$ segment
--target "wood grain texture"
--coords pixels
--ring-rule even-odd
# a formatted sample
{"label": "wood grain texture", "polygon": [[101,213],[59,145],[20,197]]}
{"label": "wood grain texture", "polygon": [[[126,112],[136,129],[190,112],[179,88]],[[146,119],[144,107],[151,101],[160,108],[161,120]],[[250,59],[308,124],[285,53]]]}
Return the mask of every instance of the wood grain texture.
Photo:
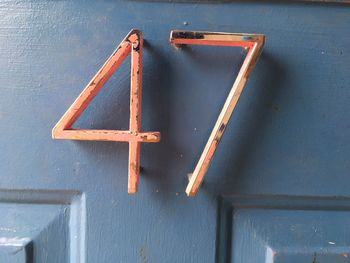
{"label": "wood grain texture", "polygon": [[[42,204],[67,204],[67,198],[39,196],[38,210],[27,209],[32,212],[21,217],[14,201],[24,203],[36,198],[41,188],[49,192],[78,190],[86,195],[86,220],[79,225],[86,228],[86,236],[80,236],[69,222],[69,233],[73,241],[81,240],[83,260],[72,258],[65,261],[54,242],[48,251],[42,242],[33,244],[41,253],[59,256],[51,260],[41,260],[34,255],[34,263],[109,263],[114,262],[139,263],[229,263],[233,258],[217,259],[217,255],[232,255],[247,263],[246,255],[255,256],[253,262],[266,262],[265,255],[256,250],[261,234],[257,235],[256,242],[243,251],[236,247],[249,241],[245,229],[265,229],[266,237],[288,236],[280,233],[280,213],[270,214],[268,209],[264,209],[260,227],[255,224],[258,214],[251,213],[240,219],[231,215],[229,226],[222,231],[224,239],[218,239],[218,198],[223,195],[240,196],[249,202],[239,202],[241,208],[250,207],[260,209],[259,200],[266,200],[263,207],[272,207],[277,200],[282,207],[303,211],[311,207],[319,211],[350,206],[337,197],[349,198],[350,170],[349,68],[350,54],[350,9],[341,5],[246,1],[199,3],[92,0],[28,1],[5,0],[0,3],[0,186],[0,202],[13,203],[14,209],[0,211],[0,221],[10,215],[9,225],[1,224],[0,233],[21,237],[21,228],[34,229],[38,221],[30,215],[44,210]],[[129,144],[117,142],[52,140],[50,136],[52,128],[130,29],[137,26],[144,32],[147,42],[144,46],[142,125],[144,131],[161,131],[162,142],[142,144],[141,152],[143,169],[137,195],[130,197],[127,193]],[[267,35],[267,42],[222,139],[196,198],[188,199],[184,191],[188,182],[186,174],[193,171],[246,54],[242,48],[198,46],[176,49],[169,45],[169,31],[175,27],[184,30],[203,30],[233,32],[258,32]],[[130,64],[128,58],[77,120],[76,127],[91,129],[129,130],[129,114]],[[294,229],[292,235],[307,241],[322,236],[322,244],[315,249],[336,248],[342,236],[349,240],[347,233],[335,231],[340,225],[330,219],[329,226],[333,227],[327,236],[322,227],[311,233],[315,226],[321,226],[323,212],[319,218],[305,218],[305,228],[295,221],[283,225],[285,230]],[[3,189],[29,189],[27,194],[19,190],[15,197],[2,197]],[[301,196],[317,199],[319,205],[294,199]],[[281,250],[294,247],[284,238],[285,242]],[[71,251],[74,242],[68,242],[65,247]],[[280,201],[276,195],[290,196]],[[312,258],[293,262],[312,262]],[[14,227],[16,233],[3,230]],[[335,241],[337,245],[330,245],[327,241]],[[310,252],[316,246],[307,246]]]}

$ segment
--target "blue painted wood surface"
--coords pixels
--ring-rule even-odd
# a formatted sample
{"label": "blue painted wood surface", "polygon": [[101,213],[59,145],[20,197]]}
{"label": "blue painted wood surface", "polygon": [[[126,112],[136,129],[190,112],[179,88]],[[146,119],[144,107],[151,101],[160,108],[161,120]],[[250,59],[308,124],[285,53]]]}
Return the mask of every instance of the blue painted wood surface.
{"label": "blue painted wood surface", "polygon": [[[34,211],[38,203],[44,206],[52,204],[67,206],[69,217],[53,227],[69,227],[73,235],[62,232],[54,238],[70,248],[62,254],[62,262],[122,262],[266,262],[266,253],[261,256],[254,248],[237,243],[246,233],[242,225],[254,222],[257,230],[264,229],[263,237],[280,239],[295,229],[302,235],[309,253],[295,249],[295,254],[284,260],[293,260],[297,254],[298,262],[310,262],[314,249],[306,236],[311,227],[324,226],[327,230],[317,238],[316,246],[329,241],[328,229],[334,229],[335,233],[349,231],[347,224],[339,226],[333,222],[343,222],[348,206],[340,206],[341,214],[330,209],[341,202],[333,196],[349,197],[350,139],[350,8],[344,5],[289,3],[176,3],[133,1],[3,1],[0,6],[0,202],[24,203]],[[144,54],[143,129],[162,131],[162,142],[142,146],[142,163],[143,169],[138,195],[127,196],[127,143],[52,141],[51,129],[68,107],[131,28],[142,29],[148,44]],[[193,199],[187,198],[184,192],[187,182],[187,174],[193,170],[242,61],[245,53],[238,48],[193,47],[179,51],[168,44],[168,37],[171,29],[264,33],[267,37],[266,45],[217,152],[199,195]],[[83,115],[77,125],[87,128],[128,128],[129,64],[125,63]],[[9,221],[0,218],[0,236],[25,238],[34,225],[30,220],[30,212],[19,226],[8,227]],[[258,210],[260,197],[273,204],[277,195],[291,196],[275,212]],[[250,196],[258,196],[246,212],[235,208],[230,196],[240,196],[249,200]],[[304,213],[292,213],[287,209],[298,210],[299,196],[309,196],[318,200],[306,208]],[[272,228],[279,216],[287,218],[280,231]],[[238,256],[256,252],[257,257],[248,261],[239,261]],[[34,249],[52,249],[56,242],[47,242]],[[13,213],[21,214],[28,210],[19,204]],[[311,212],[319,202],[328,204],[318,208],[321,212]],[[293,248],[293,242],[285,239],[284,248]],[[82,239],[80,245],[74,245],[74,235]],[[45,231],[47,225],[44,220],[38,230]],[[242,236],[230,235],[238,228]],[[37,263],[55,261],[36,258]],[[310,223],[310,217],[318,219],[316,224]],[[11,234],[9,228],[20,232]],[[340,246],[350,244],[346,239]],[[46,190],[43,196],[39,190]]]}

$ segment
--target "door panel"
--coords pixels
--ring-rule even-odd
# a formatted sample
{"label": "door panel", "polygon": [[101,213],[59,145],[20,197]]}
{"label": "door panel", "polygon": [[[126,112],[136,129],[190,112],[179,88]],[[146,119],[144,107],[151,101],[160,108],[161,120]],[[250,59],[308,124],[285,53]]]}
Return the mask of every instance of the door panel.
{"label": "door panel", "polygon": [[346,198],[323,197],[279,196],[268,197],[262,196],[239,196],[221,198],[219,204],[220,208],[218,230],[218,255],[217,262],[325,262],[349,262],[349,243],[348,238],[350,229],[348,220],[350,199]]}
{"label": "door panel", "polygon": [[11,190],[0,190],[0,207],[1,211],[0,224],[1,237],[0,240],[1,262],[74,262],[84,262],[85,252],[85,197],[82,193],[70,191],[55,191],[31,190]]}
{"label": "door panel", "polygon": [[[128,1],[5,1],[0,4],[0,186],[0,256],[8,262],[164,262],[348,262],[348,219],[350,151],[350,87],[350,10],[348,5],[292,2],[279,3],[267,2],[213,2],[199,3]],[[138,193],[132,197],[127,194],[127,168],[128,146],[122,143],[57,141],[51,140],[51,129],[131,28],[141,28],[147,42],[144,52],[143,97],[143,130],[153,130],[162,132],[162,142],[155,144],[142,145],[141,164],[143,168]],[[264,33],[267,38],[264,50],[243,94],[197,197],[189,199],[184,192],[188,181],[187,174],[192,172],[244,58],[246,53],[238,48],[214,47],[193,47],[178,49],[168,43],[169,34],[172,29],[257,33]],[[76,125],[87,128],[128,129],[130,65],[126,62],[92,103]],[[18,253],[13,255],[18,239]]]}

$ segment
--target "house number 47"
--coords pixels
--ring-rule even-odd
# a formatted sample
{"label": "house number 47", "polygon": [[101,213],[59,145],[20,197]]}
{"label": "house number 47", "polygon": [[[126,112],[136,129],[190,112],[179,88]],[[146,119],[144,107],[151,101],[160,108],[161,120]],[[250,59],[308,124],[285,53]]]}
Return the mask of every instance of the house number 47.
{"label": "house number 47", "polygon": [[[129,143],[128,180],[128,193],[133,194],[137,192],[140,173],[140,151],[141,143],[155,143],[160,141],[160,132],[143,132],[141,120],[142,98],[142,69],[143,35],[142,31],[133,28],[127,35],[73,103],[52,130],[52,138],[57,139],[80,140],[109,141],[125,142]],[[222,46],[243,47],[248,51],[245,59],[230,91],[205,147],[195,168],[190,177],[186,192],[188,196],[195,196],[199,189],[212,160],[217,147],[249,77],[262,51],[265,40],[265,36],[260,34],[252,34],[186,31],[175,30],[171,31],[170,42],[175,45],[199,45]],[[80,129],[72,128],[72,126],[109,79],[118,69],[128,56],[131,53],[131,81],[130,104],[130,113],[129,130],[110,130]]]}

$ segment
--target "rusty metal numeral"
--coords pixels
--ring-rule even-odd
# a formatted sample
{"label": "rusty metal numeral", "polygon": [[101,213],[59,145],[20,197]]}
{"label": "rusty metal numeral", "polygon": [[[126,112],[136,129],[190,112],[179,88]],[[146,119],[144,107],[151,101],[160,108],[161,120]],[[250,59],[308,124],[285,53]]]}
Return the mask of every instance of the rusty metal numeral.
{"label": "rusty metal numeral", "polygon": [[[141,143],[148,142],[160,142],[160,132],[142,132],[141,116],[142,96],[142,63],[143,41],[143,35],[140,30],[132,29],[101,68],[92,79],[55,126],[52,131],[52,137],[56,139],[81,140],[108,141],[125,142],[129,143],[128,192],[130,194],[137,193],[140,171],[140,149]],[[89,104],[99,92],[105,84],[116,71],[128,56],[131,53],[131,82],[130,105],[130,115],[129,130],[104,130],[82,129],[74,129],[72,126]]]}
{"label": "rusty metal numeral", "polygon": [[170,40],[171,43],[177,45],[199,45],[222,46],[242,47],[248,50],[247,55],[243,63],[230,92],[208,140],[194,171],[190,177],[186,192],[188,196],[195,196],[197,193],[203,181],[205,175],[209,167],[218,145],[224,133],[226,127],[235,108],[250,75],[262,51],[265,41],[265,36],[260,34],[244,34],[232,33],[210,32],[186,31],[175,30],[171,31]]}

